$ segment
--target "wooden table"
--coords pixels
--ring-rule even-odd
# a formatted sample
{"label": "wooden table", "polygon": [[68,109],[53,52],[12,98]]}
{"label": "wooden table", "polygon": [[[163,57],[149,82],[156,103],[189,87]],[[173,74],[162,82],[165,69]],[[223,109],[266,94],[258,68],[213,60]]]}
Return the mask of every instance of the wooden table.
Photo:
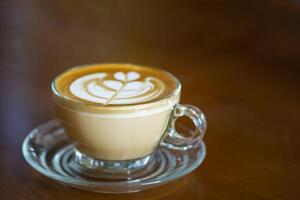
{"label": "wooden table", "polygon": [[[1,23],[0,64],[1,119],[0,146],[0,199],[135,199],[239,199],[248,200],[259,199],[269,200],[286,199],[299,199],[300,193],[300,93],[300,3],[296,1],[251,2],[239,1],[164,0],[158,1],[131,0],[125,1],[73,0],[32,0],[26,1],[2,0],[0,9]],[[206,114],[208,121],[208,130],[205,140],[208,152],[204,163],[195,171],[186,177],[170,184],[144,192],[126,195],[106,195],[87,192],[63,186],[41,175],[31,168],[22,157],[21,148],[22,141],[30,129],[54,117],[51,99],[50,84],[54,76],[71,66],[96,62],[126,62],[161,67],[175,74],[183,84],[182,102],[199,106]]]}

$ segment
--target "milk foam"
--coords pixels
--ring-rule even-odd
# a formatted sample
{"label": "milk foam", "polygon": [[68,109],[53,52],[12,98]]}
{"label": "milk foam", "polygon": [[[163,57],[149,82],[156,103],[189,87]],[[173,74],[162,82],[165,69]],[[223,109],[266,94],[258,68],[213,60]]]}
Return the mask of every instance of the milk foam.
{"label": "milk foam", "polygon": [[[157,78],[152,77],[148,77],[141,79],[141,75],[137,72],[132,71],[127,73],[121,72],[116,72],[112,74],[114,76],[109,76],[109,73],[95,73],[82,76],[76,79],[70,84],[69,89],[73,95],[81,99],[88,101],[99,103],[106,105],[111,104],[130,104],[139,103],[151,100],[157,97],[162,94],[165,90],[165,84]],[[113,79],[107,77],[113,77]]]}

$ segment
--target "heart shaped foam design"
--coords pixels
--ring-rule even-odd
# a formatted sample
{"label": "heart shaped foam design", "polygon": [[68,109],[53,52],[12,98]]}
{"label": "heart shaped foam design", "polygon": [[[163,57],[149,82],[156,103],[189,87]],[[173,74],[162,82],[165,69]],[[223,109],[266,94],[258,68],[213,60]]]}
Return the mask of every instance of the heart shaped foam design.
{"label": "heart shaped foam design", "polygon": [[132,104],[145,102],[155,98],[161,94],[164,90],[165,86],[163,82],[155,78],[151,77],[147,77],[140,81],[141,75],[137,72],[115,72],[113,75],[114,80],[106,80],[109,74],[105,73],[99,73],[89,74],[78,78],[72,82],[69,89],[73,95],[81,99],[92,102],[100,103],[105,105],[112,104]]}

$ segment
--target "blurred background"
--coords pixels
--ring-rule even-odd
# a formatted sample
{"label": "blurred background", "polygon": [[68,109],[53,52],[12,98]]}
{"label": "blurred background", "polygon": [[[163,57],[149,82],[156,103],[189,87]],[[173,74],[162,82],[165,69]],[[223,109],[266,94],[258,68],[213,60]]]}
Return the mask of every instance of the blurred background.
{"label": "blurred background", "polygon": [[[209,126],[206,140],[209,153],[201,171],[197,171],[193,182],[200,187],[199,191],[185,189],[195,197],[220,198],[242,198],[276,199],[293,198],[297,196],[289,185],[299,186],[299,144],[299,134],[300,44],[300,1],[283,1],[167,0],[156,1],[138,0],[75,0],[30,0],[26,1],[2,0],[0,4],[0,111],[1,129],[0,151],[4,158],[0,166],[0,176],[3,182],[0,186],[0,190],[6,191],[5,197],[15,197],[15,191],[9,187],[13,184],[24,184],[27,189],[20,189],[19,194],[29,197],[28,189],[33,192],[44,191],[39,197],[49,197],[46,189],[39,185],[34,178],[29,178],[23,174],[33,173],[22,159],[20,148],[23,139],[30,129],[54,117],[51,99],[50,84],[56,75],[72,66],[89,63],[108,62],[126,62],[163,68],[176,75],[183,84],[182,102],[199,106],[207,115]],[[232,185],[239,190],[238,194],[230,193]],[[14,166],[18,166],[23,170],[14,171]],[[60,187],[51,185],[59,191]],[[219,188],[216,194],[213,188]]]}

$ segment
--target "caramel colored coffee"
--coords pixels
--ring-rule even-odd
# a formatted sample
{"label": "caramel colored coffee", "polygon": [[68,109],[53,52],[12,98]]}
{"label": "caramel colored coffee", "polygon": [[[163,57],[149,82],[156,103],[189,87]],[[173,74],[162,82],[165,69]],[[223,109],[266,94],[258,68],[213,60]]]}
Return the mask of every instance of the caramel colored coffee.
{"label": "caramel colored coffee", "polygon": [[156,101],[164,98],[170,95],[176,88],[176,84],[177,82],[173,76],[161,70],[128,64],[102,64],[98,65],[91,65],[72,69],[59,76],[55,82],[55,86],[61,95],[76,102],[89,103],[97,103],[103,105],[128,105],[146,103]]}
{"label": "caramel colored coffee", "polygon": [[106,160],[130,160],[144,157],[152,153],[161,140],[167,128],[171,113],[174,107],[179,101],[181,88],[179,82],[169,73],[159,69],[151,68],[128,64],[97,64],[93,65],[87,65],[73,68],[59,75],[53,82],[52,87],[56,111],[58,116],[62,121],[64,127],[68,135],[75,143],[78,150],[83,153],[94,158]]}

